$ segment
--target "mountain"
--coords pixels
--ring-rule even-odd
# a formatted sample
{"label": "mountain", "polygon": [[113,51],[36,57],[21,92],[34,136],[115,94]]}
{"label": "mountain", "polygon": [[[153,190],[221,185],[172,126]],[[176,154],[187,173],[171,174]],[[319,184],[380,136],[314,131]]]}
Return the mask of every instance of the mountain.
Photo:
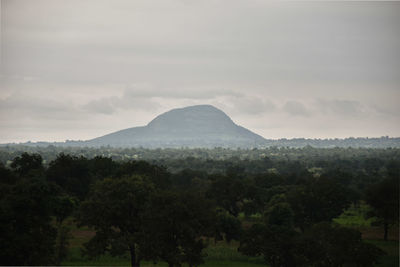
{"label": "mountain", "polygon": [[91,146],[136,147],[148,147],[152,148],[159,147],[254,147],[265,142],[264,138],[236,124],[222,111],[210,105],[197,105],[171,110],[158,116],[145,126],[126,129],[87,141],[83,141],[80,145]]}
{"label": "mountain", "polygon": [[355,138],[352,137],[343,139],[306,139],[304,138],[268,140],[236,124],[222,111],[210,105],[199,105],[170,110],[158,116],[145,126],[126,129],[112,133],[93,139],[85,141],[76,141],[68,140],[64,142],[33,142],[0,144],[0,147],[13,147],[16,149],[24,149],[24,147],[46,147],[50,146],[65,147],[100,147],[105,146],[126,148],[127,147],[160,148],[179,148],[183,147],[194,148],[211,148],[215,147],[234,148],[262,148],[274,146],[279,147],[287,147],[300,148],[308,146],[319,148],[347,147],[364,148],[400,148],[400,138],[384,136],[376,138],[361,137]]}

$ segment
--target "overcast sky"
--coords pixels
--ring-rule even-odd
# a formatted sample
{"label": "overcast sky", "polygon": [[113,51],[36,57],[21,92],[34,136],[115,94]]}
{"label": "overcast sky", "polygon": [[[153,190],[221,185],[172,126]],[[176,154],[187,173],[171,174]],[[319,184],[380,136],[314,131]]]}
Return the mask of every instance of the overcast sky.
{"label": "overcast sky", "polygon": [[221,109],[237,123],[267,138],[324,138],[400,136],[400,2],[287,2],[216,0],[145,0],[139,1],[59,0],[1,0],[0,142],[85,140],[126,128],[145,125],[156,116],[173,108],[199,104],[211,104]]}

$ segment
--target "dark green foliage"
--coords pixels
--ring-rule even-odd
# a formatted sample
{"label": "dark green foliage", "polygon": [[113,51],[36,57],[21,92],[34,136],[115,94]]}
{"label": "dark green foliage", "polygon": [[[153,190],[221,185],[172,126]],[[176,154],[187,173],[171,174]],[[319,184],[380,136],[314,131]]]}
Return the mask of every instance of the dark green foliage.
{"label": "dark green foliage", "polygon": [[51,204],[53,209],[53,213],[56,218],[57,224],[62,224],[62,223],[66,218],[72,214],[74,210],[78,207],[78,200],[75,198],[68,195],[62,194],[61,194],[54,198],[54,199],[52,203]]}
{"label": "dark green foliage", "polygon": [[185,262],[192,266],[196,266],[204,262],[202,251],[205,246],[202,236],[212,236],[212,227],[215,219],[211,203],[199,195],[193,193],[159,192],[152,197],[151,203],[147,213],[147,219],[144,228],[145,235],[143,242],[149,246],[146,249],[148,259],[166,261],[171,266],[180,266]]}
{"label": "dark green foliage", "polygon": [[222,207],[232,215],[237,217],[240,211],[241,206],[245,196],[244,184],[241,178],[236,177],[232,177],[224,175],[217,175],[212,177],[211,176],[212,181],[208,193],[207,191],[208,196],[215,200],[218,206]]}
{"label": "dark green foliage", "polygon": [[244,233],[240,244],[239,251],[245,255],[254,256],[262,255],[267,263],[272,267],[276,267],[280,266],[285,267],[294,266],[295,262],[294,256],[296,247],[294,241],[293,241],[297,234],[293,229],[276,225],[254,224],[251,228]]}
{"label": "dark green foliage", "polygon": [[239,251],[247,255],[257,256],[262,255],[267,263],[273,267],[282,266],[294,266],[295,262],[295,238],[298,234],[293,227],[293,221],[294,217],[293,212],[284,195],[277,195],[269,201],[264,217],[264,224],[255,224],[251,226],[251,228],[244,233],[240,243]]}
{"label": "dark green foliage", "polygon": [[[9,184],[14,184],[17,180],[16,176],[15,175],[11,170],[7,168],[1,163],[0,164],[0,184],[4,184],[2,185]],[[1,192],[0,190],[0,195],[2,195]]]}
{"label": "dark green foliage", "polygon": [[190,169],[186,169],[172,175],[171,180],[173,186],[179,189],[188,189],[192,187],[197,187],[197,189],[201,191],[201,188],[198,188],[201,182],[205,182],[207,177],[207,173],[205,172],[192,170]]}
{"label": "dark green foliage", "polygon": [[145,161],[130,161],[121,163],[116,174],[116,177],[120,177],[132,175],[136,174],[140,175],[144,175],[148,177],[155,186],[161,188],[167,188],[170,184],[170,175],[165,168],[161,166],[153,165]]}
{"label": "dark green foliage", "polygon": [[334,267],[339,266],[348,266],[371,267],[378,262],[379,257],[383,255],[383,251],[373,245],[362,242],[361,237],[361,233],[356,230],[342,227],[328,223],[320,223],[307,230],[298,240],[298,260],[300,265],[307,266],[330,266]]}
{"label": "dark green foliage", "polygon": [[50,182],[54,182],[58,185],[67,193],[82,199],[86,196],[89,191],[90,184],[92,183],[92,179],[89,168],[88,160],[83,157],[75,157],[68,155],[60,154],[57,159],[51,162],[47,171],[47,177]]}
{"label": "dark green foliage", "polygon": [[152,183],[143,176],[133,176],[117,179],[105,179],[96,183],[87,199],[81,205],[79,216],[80,223],[96,229],[96,235],[85,247],[89,256],[96,256],[109,251],[114,255],[122,255],[127,252],[131,252],[132,266],[139,265],[141,257],[139,253],[140,249],[141,232],[143,228],[143,217],[149,206],[150,195],[154,188]]}
{"label": "dark green foliage", "polygon": [[37,176],[42,174],[44,170],[42,163],[42,158],[40,154],[33,154],[23,153],[22,155],[15,158],[11,164],[11,168],[20,176]]}
{"label": "dark green foliage", "polygon": [[[58,264],[67,254],[69,230],[63,223],[68,216],[76,216],[76,208],[80,210],[80,222],[90,226],[98,233],[86,246],[87,255],[94,257],[107,252],[113,256],[131,253],[134,266],[142,259],[157,261],[165,260],[176,267],[185,262],[195,266],[203,261],[204,236],[211,236],[228,241],[241,239],[240,251],[249,255],[261,255],[273,266],[368,266],[381,254],[375,248],[361,243],[359,233],[344,230],[321,222],[329,222],[353,201],[355,206],[367,187],[373,184],[365,195],[376,214],[382,218],[388,214],[395,219],[387,219],[388,225],[398,223],[398,207],[399,149],[376,150],[347,148],[319,149],[309,148],[297,149],[272,147],[267,149],[233,150],[218,148],[211,150],[198,149],[186,150],[160,149],[156,150],[136,149],[65,149],[79,155],[87,153],[92,159],[62,154],[43,167],[41,156],[13,152],[14,161],[4,161],[5,155],[0,149],[0,157],[6,165],[0,164],[0,247],[1,263],[10,264]],[[55,147],[41,150],[46,159],[56,156],[59,151]],[[119,162],[114,159],[129,159],[134,157],[144,160]],[[112,159],[95,155],[113,155]],[[241,232],[241,221],[247,231]],[[350,247],[343,236],[348,236]],[[353,254],[353,262],[347,254]]]}
{"label": "dark green foliage", "polygon": [[9,192],[1,197],[0,201],[0,265],[45,265],[53,263],[54,248],[56,236],[56,230],[51,224],[51,215],[52,209],[51,204],[54,198],[53,194],[54,190],[43,178],[20,179],[14,186],[9,188]]}
{"label": "dark green foliage", "polygon": [[242,229],[240,220],[222,209],[218,209],[217,212],[215,224],[216,224],[215,229],[215,239],[216,241],[225,239],[229,244],[232,240],[240,240],[241,232],[242,234]]}
{"label": "dark green foliage", "polygon": [[387,240],[388,229],[390,225],[399,224],[399,177],[393,176],[384,180],[377,184],[370,186],[366,192],[366,201],[373,209],[373,213],[370,215],[380,218],[384,227],[384,240]]}
{"label": "dark green foliage", "polygon": [[343,210],[349,206],[351,202],[349,196],[348,191],[346,188],[335,181],[330,179],[320,178],[316,178],[314,179],[310,179],[306,185],[294,187],[291,191],[287,193],[287,199],[294,213],[294,217],[295,225],[303,230],[308,227],[316,223],[324,221],[330,221],[341,214]]}
{"label": "dark green foliage", "polygon": [[286,198],[283,194],[281,195],[277,195],[268,203],[267,207],[268,207],[265,213],[265,221],[267,225],[274,225],[283,227],[291,230],[294,226],[294,213],[289,203],[286,202]]}
{"label": "dark green foliage", "polygon": [[362,242],[360,232],[355,230],[325,223],[321,223],[313,226],[303,233],[299,233],[290,228],[276,225],[255,224],[244,234],[240,244],[239,251],[247,255],[253,256],[262,255],[267,263],[272,267],[285,266],[295,266],[336,267],[343,266],[372,267],[384,253],[380,249],[373,245]]}
{"label": "dark green foliage", "polygon": [[99,180],[104,178],[109,177],[115,176],[119,166],[119,164],[108,157],[98,156],[97,156],[92,159],[89,160],[89,169],[91,174],[94,178],[95,180]]}

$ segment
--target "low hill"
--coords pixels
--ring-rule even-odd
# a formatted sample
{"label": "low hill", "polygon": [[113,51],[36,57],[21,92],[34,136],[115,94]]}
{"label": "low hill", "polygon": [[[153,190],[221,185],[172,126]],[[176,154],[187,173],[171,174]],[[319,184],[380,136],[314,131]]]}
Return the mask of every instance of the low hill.
{"label": "low hill", "polygon": [[33,142],[0,144],[0,147],[10,146],[13,147],[45,147],[50,146],[73,147],[105,147],[128,148],[132,147],[155,148],[212,148],[216,147],[233,148],[262,148],[275,146],[278,147],[287,147],[300,148],[309,146],[317,148],[351,147],[358,148],[400,148],[400,138],[386,136],[369,138],[365,137],[338,139],[307,139],[303,138],[285,139],[286,138],[276,140],[266,139],[254,133],[249,130],[234,123],[231,118],[222,111],[210,105],[198,105],[183,108],[173,109],[158,116],[145,126],[129,128],[108,134],[100,137],[85,141],[74,141],[68,140],[64,142]]}
{"label": "low hill", "polygon": [[215,147],[255,147],[267,141],[262,137],[241,126],[237,125],[222,111],[210,105],[197,105],[171,110],[158,116],[145,126],[126,129],[87,141],[83,141],[81,145],[88,146],[139,147]]}

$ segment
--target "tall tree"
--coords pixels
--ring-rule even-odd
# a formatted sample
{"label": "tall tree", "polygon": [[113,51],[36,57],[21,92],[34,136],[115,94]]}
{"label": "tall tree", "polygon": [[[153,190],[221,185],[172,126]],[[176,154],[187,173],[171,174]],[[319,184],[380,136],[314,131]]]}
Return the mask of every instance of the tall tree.
{"label": "tall tree", "polygon": [[67,155],[61,153],[54,161],[50,162],[49,167],[46,173],[48,180],[57,184],[67,193],[82,199],[86,196],[89,191],[90,184],[92,183],[92,179],[91,174],[89,168],[89,163],[87,159],[83,157],[78,157]]}
{"label": "tall tree", "polygon": [[240,244],[239,251],[247,255],[254,256],[262,255],[267,263],[273,267],[286,267],[295,266],[295,249],[296,251],[295,239],[298,234],[294,229],[293,224],[293,212],[284,195],[277,195],[272,198],[264,215],[264,222],[252,225],[243,235]]}
{"label": "tall tree", "polygon": [[163,260],[167,262],[170,267],[175,266],[180,266],[185,262],[192,266],[196,266],[203,262],[202,249],[206,247],[201,237],[213,235],[212,227],[215,219],[211,203],[198,194],[192,193],[185,193],[164,191],[156,194],[152,197],[150,209],[148,209],[147,218],[146,222],[144,226],[146,236],[144,236],[143,244],[147,244],[148,258],[154,260]]}
{"label": "tall tree", "polygon": [[297,261],[299,266],[355,266],[372,267],[379,259],[384,253],[384,252],[372,244],[364,243],[361,238],[361,233],[354,229],[346,228],[326,222],[322,222],[314,225],[301,235],[297,242],[298,246],[297,253]]}
{"label": "tall tree", "polygon": [[220,175],[211,176],[212,181],[213,180],[207,193],[210,198],[214,200],[219,206],[223,208],[227,211],[233,216],[237,217],[241,209],[245,195],[244,184],[241,178],[233,176]]}
{"label": "tall tree", "polygon": [[366,192],[366,201],[373,209],[373,215],[381,219],[384,227],[384,240],[388,240],[388,231],[390,226],[394,224],[398,224],[399,220],[399,177],[395,176],[392,176],[376,184],[369,187]]}
{"label": "tall tree", "polygon": [[305,186],[297,186],[287,193],[287,199],[294,213],[294,221],[296,226],[303,230],[312,225],[319,222],[328,221],[328,222],[343,212],[343,210],[349,206],[351,202],[350,196],[347,189],[336,181],[332,179],[324,178],[312,178]]}
{"label": "tall tree", "polygon": [[54,189],[42,177],[21,178],[17,183],[9,188],[8,192],[0,196],[0,265],[46,265],[54,263],[53,259],[56,234],[56,229],[52,226],[51,221],[52,209],[51,204],[54,199]]}
{"label": "tall tree", "polygon": [[139,266],[140,262],[143,257],[140,253],[140,241],[145,239],[141,236],[143,228],[143,217],[146,211],[149,207],[149,202],[150,196],[154,189],[153,185],[146,177],[136,175],[134,176],[116,179],[105,179],[96,183],[87,199],[81,204],[81,208],[79,214],[79,219],[82,225],[87,225],[96,231],[96,235],[85,245],[86,251],[90,257],[95,257],[108,251],[113,255],[122,255],[129,251],[131,258],[131,266]]}
{"label": "tall tree", "polygon": [[13,160],[10,166],[14,171],[16,173],[20,176],[37,176],[43,174],[44,169],[42,163],[42,158],[40,154],[30,154],[25,152]]}

